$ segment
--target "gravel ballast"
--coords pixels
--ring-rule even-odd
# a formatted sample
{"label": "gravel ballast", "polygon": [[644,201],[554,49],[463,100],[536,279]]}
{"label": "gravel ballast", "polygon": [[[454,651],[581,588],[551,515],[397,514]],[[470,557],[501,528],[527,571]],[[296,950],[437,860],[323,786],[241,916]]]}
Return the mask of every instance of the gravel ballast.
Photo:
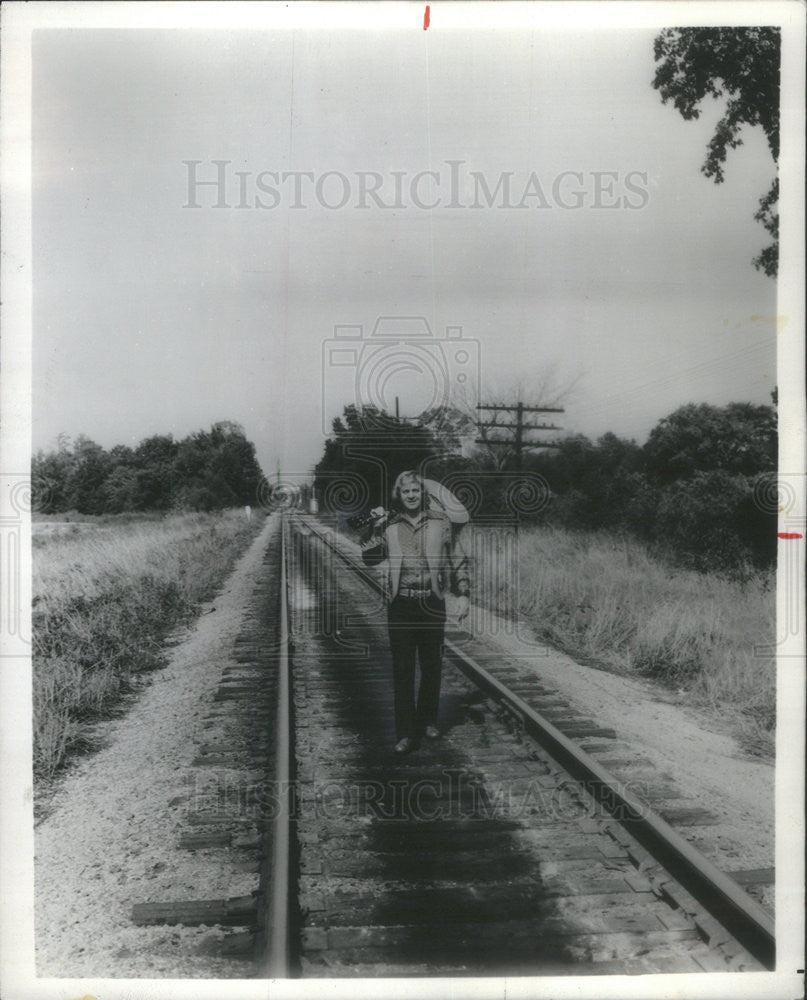
{"label": "gravel ballast", "polygon": [[75,765],[63,779],[35,833],[35,923],[37,975],[59,977],[134,977],[219,978],[245,975],[241,963],[201,956],[186,957],[225,931],[208,928],[135,927],[130,919],[133,902],[216,898],[249,894],[255,887],[255,874],[236,871],[219,852],[212,866],[207,851],[185,852],[176,847],[194,790],[192,761],[201,736],[200,723],[225,667],[233,662],[233,643],[250,600],[275,517],[270,517],[218,594],[171,653],[168,665],[157,673],[125,716],[104,725],[105,748]]}

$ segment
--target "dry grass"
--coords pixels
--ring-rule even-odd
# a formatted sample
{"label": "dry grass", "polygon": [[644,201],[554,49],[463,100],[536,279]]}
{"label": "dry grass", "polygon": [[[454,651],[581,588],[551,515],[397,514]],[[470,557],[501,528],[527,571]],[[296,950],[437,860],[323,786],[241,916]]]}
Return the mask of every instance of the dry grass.
{"label": "dry grass", "polygon": [[775,634],[775,574],[746,572],[741,580],[677,569],[650,557],[645,547],[636,541],[599,534],[571,533],[558,529],[529,528],[521,531],[515,560],[500,557],[505,546],[490,544],[490,530],[472,527],[470,541],[479,563],[475,575],[485,602],[502,615],[516,611],[527,618],[543,640],[605,668],[653,677],[681,694],[682,702],[708,708],[733,730],[748,750],[766,756],[773,755],[775,719],[775,665],[772,658],[754,655],[755,646],[773,643]]}
{"label": "dry grass", "polygon": [[248,523],[241,510],[217,514],[180,514],[163,517],[85,519],[80,522],[36,522],[33,529],[34,723],[34,766],[37,776],[52,776],[71,751],[83,747],[82,727],[109,711],[137,674],[155,669],[164,663],[162,640],[179,622],[190,619],[199,603],[209,599],[221,585],[238,557],[263,523],[259,516]]}

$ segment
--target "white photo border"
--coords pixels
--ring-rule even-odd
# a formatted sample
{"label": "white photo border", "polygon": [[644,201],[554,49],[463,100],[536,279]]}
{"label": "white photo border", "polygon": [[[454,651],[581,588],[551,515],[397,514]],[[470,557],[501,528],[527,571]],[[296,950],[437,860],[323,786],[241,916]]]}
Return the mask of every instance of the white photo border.
{"label": "white photo border", "polygon": [[[2,990],[8,999],[64,1000],[69,997],[128,998],[216,998],[377,997],[382,983],[384,995],[398,997],[594,997],[783,998],[802,994],[804,953],[804,603],[801,597],[799,635],[787,635],[778,672],[776,892],[777,971],[769,973],[456,980],[333,980],[329,981],[46,979],[35,976],[33,926],[33,845],[30,660],[21,637],[30,635],[30,516],[19,514],[19,620],[13,635],[4,621],[0,702],[3,777],[0,852],[2,859]],[[31,191],[31,31],[43,28],[71,30],[115,28],[302,29],[341,32],[369,29],[422,30],[424,3],[149,3],[46,3],[5,3],[2,12],[2,402],[3,434],[0,455],[4,476],[24,478],[30,468],[32,296]],[[714,2],[570,2],[432,3],[430,30],[576,26],[604,32],[620,27],[657,28],[674,25],[780,25],[782,29],[781,215],[778,315],[786,320],[779,336],[780,470],[796,483],[796,505],[782,529],[804,531],[804,123],[805,6],[800,2],[738,3]],[[780,622],[787,613],[780,560],[778,611]],[[6,495],[0,516],[10,515]],[[805,541],[798,543],[802,568]]]}

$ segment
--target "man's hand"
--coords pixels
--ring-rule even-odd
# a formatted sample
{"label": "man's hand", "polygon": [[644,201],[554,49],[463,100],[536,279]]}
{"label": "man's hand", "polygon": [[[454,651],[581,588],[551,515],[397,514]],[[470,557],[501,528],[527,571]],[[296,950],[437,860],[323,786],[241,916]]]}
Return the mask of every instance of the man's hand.
{"label": "man's hand", "polygon": [[360,543],[363,548],[370,547],[375,547],[381,544],[383,540],[383,534],[387,519],[387,511],[382,507],[378,507],[371,510],[365,518],[360,537]]}
{"label": "man's hand", "polygon": [[371,526],[373,537],[379,538],[385,529],[388,516],[387,512],[384,507],[378,507],[370,510],[370,515],[373,519]]}

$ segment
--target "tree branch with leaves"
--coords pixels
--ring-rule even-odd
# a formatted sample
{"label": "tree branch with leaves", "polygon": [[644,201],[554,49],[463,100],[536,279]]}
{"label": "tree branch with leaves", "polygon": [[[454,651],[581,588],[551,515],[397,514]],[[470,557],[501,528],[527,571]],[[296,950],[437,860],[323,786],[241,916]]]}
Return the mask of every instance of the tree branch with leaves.
{"label": "tree branch with leaves", "polygon": [[[741,130],[745,125],[762,127],[774,162],[778,164],[781,42],[780,29],[772,27],[708,28],[671,28],[663,30],[654,40],[654,55],[657,67],[652,86],[659,91],[663,103],[671,102],[686,121],[700,118],[703,99],[727,97],[725,110],[707,147],[707,155],[701,169],[705,176],[721,184],[725,178],[723,168],[729,151],[742,145]],[[778,177],[762,200],[755,217],[773,238],[773,242],[753,260],[754,267],[775,278],[778,267]]]}

